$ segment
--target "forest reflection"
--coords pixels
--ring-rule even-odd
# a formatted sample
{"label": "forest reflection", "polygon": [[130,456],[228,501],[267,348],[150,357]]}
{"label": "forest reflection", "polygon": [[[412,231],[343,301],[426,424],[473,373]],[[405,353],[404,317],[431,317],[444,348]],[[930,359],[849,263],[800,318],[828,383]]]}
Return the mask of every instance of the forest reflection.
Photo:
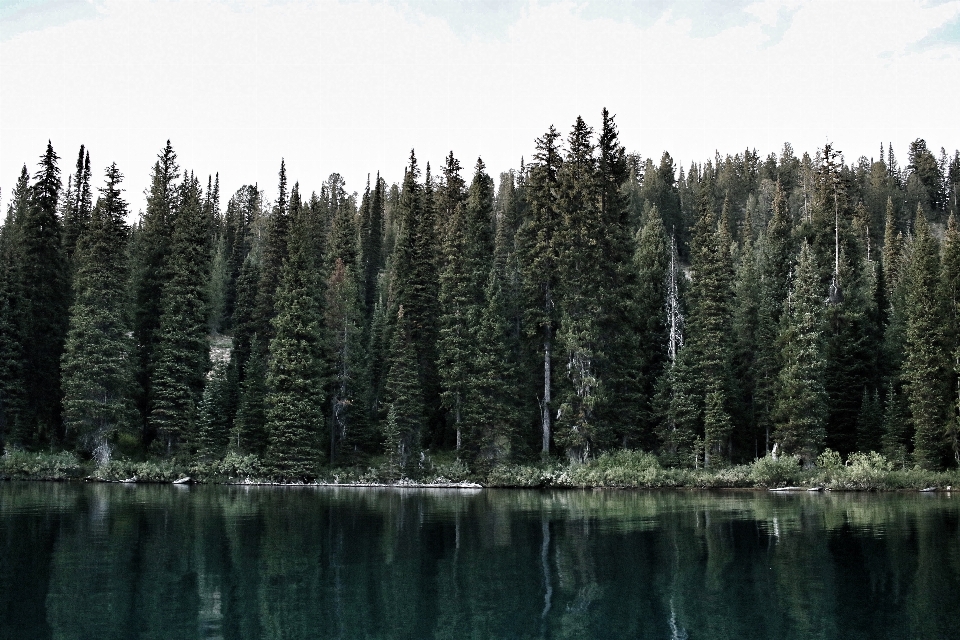
{"label": "forest reflection", "polygon": [[921,638],[960,637],[955,604],[960,593],[960,530],[957,499],[945,495],[769,494],[759,492],[434,490],[400,489],[84,485],[0,482],[0,638],[19,638]]}

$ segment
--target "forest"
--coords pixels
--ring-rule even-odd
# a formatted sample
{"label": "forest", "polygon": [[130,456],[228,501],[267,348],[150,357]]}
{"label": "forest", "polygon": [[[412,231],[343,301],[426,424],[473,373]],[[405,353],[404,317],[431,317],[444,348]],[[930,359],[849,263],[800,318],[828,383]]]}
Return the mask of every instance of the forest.
{"label": "forest", "polygon": [[878,144],[878,156],[849,162],[831,144],[798,157],[790,144],[764,158],[751,149],[677,167],[668,152],[656,159],[625,151],[612,114],[603,109],[597,130],[578,117],[566,137],[552,126],[533,142],[530,156],[495,181],[480,158],[466,170],[452,152],[435,168],[410,153],[400,185],[372,174],[360,194],[335,173],[307,192],[280,161],[275,202],[255,184],[221,195],[219,175],[203,178],[184,168],[168,140],[152,168],[145,209],[133,225],[120,168],[110,163],[96,197],[89,150],[82,146],[69,172],[49,142],[32,176],[25,164],[10,198],[0,237],[0,442],[6,452],[70,452],[101,467],[117,460],[246,461],[278,481],[312,481],[334,469],[376,467],[381,477],[414,478],[434,459],[452,460],[478,478],[498,467],[564,459],[576,465],[625,450],[651,453],[665,467],[720,469],[766,457],[789,456],[808,468],[824,457],[874,452],[895,467],[939,471],[960,464],[960,151],[933,150],[922,138],[911,142],[902,168],[891,145]]}

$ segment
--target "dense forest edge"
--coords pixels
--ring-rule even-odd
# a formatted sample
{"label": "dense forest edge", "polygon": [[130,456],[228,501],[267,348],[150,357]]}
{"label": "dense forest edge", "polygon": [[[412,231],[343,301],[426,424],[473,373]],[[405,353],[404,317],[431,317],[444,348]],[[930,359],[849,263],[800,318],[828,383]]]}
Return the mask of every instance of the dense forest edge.
{"label": "dense forest edge", "polygon": [[911,143],[902,169],[891,145],[879,145],[879,157],[848,162],[831,144],[798,158],[790,144],[762,159],[754,149],[677,168],[668,152],[656,160],[625,152],[612,115],[603,109],[598,132],[578,118],[565,139],[552,125],[535,143],[530,161],[493,179],[479,158],[469,178],[451,151],[437,172],[411,153],[400,185],[369,177],[363,193],[350,193],[338,173],[307,194],[281,160],[276,201],[269,202],[257,185],[244,185],[222,203],[219,176],[202,179],[181,168],[170,141],[157,156],[140,219],[131,227],[119,169],[111,163],[95,201],[89,151],[83,146],[65,183],[50,142],[33,176],[23,166],[0,235],[0,478],[229,482],[440,483],[477,482],[486,486],[770,487],[796,485],[836,489],[915,489],[960,486],[960,151],[935,153],[922,138]]}

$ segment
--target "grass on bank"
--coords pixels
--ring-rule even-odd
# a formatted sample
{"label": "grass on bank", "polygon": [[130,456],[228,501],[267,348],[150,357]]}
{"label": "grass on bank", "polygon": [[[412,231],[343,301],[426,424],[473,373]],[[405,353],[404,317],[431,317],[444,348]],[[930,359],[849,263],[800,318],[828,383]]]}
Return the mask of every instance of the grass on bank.
{"label": "grass on bank", "polygon": [[[664,466],[654,454],[637,451],[621,451],[604,454],[584,464],[553,460],[537,464],[499,465],[482,474],[475,473],[452,452],[427,456],[417,469],[401,474],[381,460],[371,465],[319,470],[317,481],[321,483],[350,484],[391,484],[400,483],[445,484],[473,482],[489,487],[540,488],[743,488],[816,487],[833,490],[888,491],[960,486],[960,469],[932,473],[916,467],[898,467],[879,453],[852,453],[845,459],[828,448],[818,459],[814,467],[805,470],[795,456],[763,457],[751,463],[712,469],[698,469]],[[87,478],[102,481],[172,482],[185,477],[204,483],[271,482],[270,474],[255,455],[243,456],[232,453],[217,461],[150,460],[140,461],[117,458],[99,466],[93,461],[83,461],[71,452],[50,453],[7,450],[0,458],[0,479],[66,480]]]}

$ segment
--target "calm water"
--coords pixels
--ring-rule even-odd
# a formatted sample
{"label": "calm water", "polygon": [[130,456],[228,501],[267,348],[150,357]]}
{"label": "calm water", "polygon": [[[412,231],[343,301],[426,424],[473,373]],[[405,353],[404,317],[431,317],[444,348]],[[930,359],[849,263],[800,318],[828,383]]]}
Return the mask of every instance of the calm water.
{"label": "calm water", "polygon": [[960,638],[960,499],[942,495],[769,494],[757,492],[531,491],[138,486],[0,482],[0,638],[417,638]]}

